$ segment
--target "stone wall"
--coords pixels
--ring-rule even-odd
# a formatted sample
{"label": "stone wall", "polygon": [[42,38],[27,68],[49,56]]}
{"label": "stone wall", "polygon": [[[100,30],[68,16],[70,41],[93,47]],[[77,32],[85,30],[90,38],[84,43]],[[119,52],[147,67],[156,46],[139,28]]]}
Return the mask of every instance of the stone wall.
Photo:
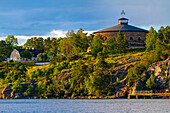
{"label": "stone wall", "polygon": [[[120,32],[124,35],[125,33],[126,38],[129,43],[132,43],[135,44],[133,43],[138,44],[144,44],[145,39],[146,41],[146,36],[147,32],[142,32],[128,31],[124,31]],[[107,38],[111,36],[112,36],[116,37],[118,32],[107,32],[103,33],[97,33],[94,35],[100,34],[105,37]]]}

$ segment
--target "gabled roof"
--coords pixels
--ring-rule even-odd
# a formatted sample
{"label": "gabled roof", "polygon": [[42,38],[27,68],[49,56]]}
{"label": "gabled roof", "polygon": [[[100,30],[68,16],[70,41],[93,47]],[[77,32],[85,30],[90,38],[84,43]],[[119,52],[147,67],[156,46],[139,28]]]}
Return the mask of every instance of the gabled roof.
{"label": "gabled roof", "polygon": [[100,30],[93,33],[98,33],[111,32],[125,31],[133,31],[144,32],[148,32],[148,31],[141,28],[136,27],[131,25],[124,24],[120,24],[115,26],[114,26],[101,30]]}
{"label": "gabled roof", "polygon": [[[27,50],[32,53],[35,58],[39,53],[43,53],[43,51],[35,49],[27,49]],[[20,53],[26,50],[26,49],[15,49]]]}

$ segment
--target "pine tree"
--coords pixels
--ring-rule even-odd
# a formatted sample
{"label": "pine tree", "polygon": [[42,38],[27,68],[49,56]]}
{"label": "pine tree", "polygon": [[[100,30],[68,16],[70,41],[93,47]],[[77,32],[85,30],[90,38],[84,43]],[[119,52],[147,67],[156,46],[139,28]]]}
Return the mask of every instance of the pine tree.
{"label": "pine tree", "polygon": [[165,45],[164,47],[163,41],[162,43],[160,39],[157,39],[156,42],[155,46],[156,44],[155,48],[154,53],[154,60],[156,61],[160,61],[162,56],[163,56],[163,55],[162,51],[165,50]]}
{"label": "pine tree", "polygon": [[109,52],[107,53],[114,54],[116,51],[116,42],[115,37],[112,36],[110,37],[106,40],[106,50]]}
{"label": "pine tree", "polygon": [[163,36],[164,34],[164,40],[163,38],[164,43],[169,44],[170,42],[170,26],[166,26],[165,30],[164,28]]}
{"label": "pine tree", "polygon": [[147,33],[146,38],[146,42],[145,40],[146,46],[146,51],[150,51],[155,49],[156,40],[158,37],[157,38],[157,33],[153,28],[152,26],[149,31],[149,33]]}
{"label": "pine tree", "polygon": [[152,89],[155,88],[156,83],[155,82],[155,78],[154,74],[151,74],[150,78],[146,81],[146,86],[148,89]]}
{"label": "pine tree", "polygon": [[22,87],[20,83],[22,82],[18,79],[19,80],[16,80],[13,84],[13,85],[11,89],[12,89],[14,93],[19,93],[22,89]]}
{"label": "pine tree", "polygon": [[88,40],[86,34],[87,36],[87,33],[83,33],[84,30],[81,29],[80,28],[76,34],[78,38],[79,36],[80,40],[80,51],[82,52],[86,52],[88,47]]}
{"label": "pine tree", "polygon": [[74,94],[80,94],[80,92],[82,92],[85,86],[84,83],[84,81],[87,75],[87,69],[85,68],[87,68],[83,61],[80,59],[79,59],[77,63],[74,65],[73,64],[72,71],[70,82],[71,86],[69,87],[73,90]]}
{"label": "pine tree", "polygon": [[164,38],[164,34],[163,33],[165,28],[164,28],[162,25],[158,31],[158,37],[162,42]]}
{"label": "pine tree", "polygon": [[102,37],[99,33],[95,38],[94,36],[93,42],[92,40],[91,47],[90,45],[92,55],[96,57],[99,52],[102,52],[103,48],[103,46],[101,38]]}
{"label": "pine tree", "polygon": [[126,51],[127,45],[126,36],[124,35],[123,37],[123,34],[119,31],[117,34],[116,40],[117,46],[118,47],[116,47],[118,52],[121,53]]}
{"label": "pine tree", "polygon": [[34,85],[33,87],[32,82],[28,87],[28,89],[26,91],[26,96],[30,96],[29,97],[33,96],[34,90]]}
{"label": "pine tree", "polygon": [[126,48],[128,47],[128,43],[126,39],[126,36],[124,34],[123,40],[122,44],[123,42],[123,52],[126,52]]}
{"label": "pine tree", "polygon": [[45,91],[45,85],[40,81],[39,80],[38,85],[37,92],[40,98],[41,97],[42,97]]}

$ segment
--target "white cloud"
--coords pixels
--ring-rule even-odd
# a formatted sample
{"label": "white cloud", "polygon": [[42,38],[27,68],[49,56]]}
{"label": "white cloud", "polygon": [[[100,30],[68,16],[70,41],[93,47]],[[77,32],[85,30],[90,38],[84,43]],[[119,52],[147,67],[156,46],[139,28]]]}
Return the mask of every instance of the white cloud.
{"label": "white cloud", "polygon": [[[57,30],[52,30],[52,31],[47,33],[47,35],[35,36],[28,36],[14,35],[14,37],[18,39],[18,45],[24,45],[22,44],[26,43],[27,39],[30,39],[32,37],[43,37],[45,39],[48,37],[56,37],[57,38],[62,37],[66,37],[66,33],[69,31]],[[91,34],[95,31],[84,31],[84,33],[89,33],[87,35]],[[8,36],[4,37],[6,36],[2,36],[1,38],[0,36],[0,40],[6,40],[4,39]]]}
{"label": "white cloud", "polygon": [[52,30],[51,32],[47,33],[48,37],[58,37],[56,38],[62,37],[66,37],[66,35],[67,31],[57,30]]}
{"label": "white cloud", "polygon": [[0,37],[0,40],[5,40],[6,37]]}
{"label": "white cloud", "polygon": [[94,34],[92,33],[96,31],[84,31],[85,34],[86,32],[89,37],[90,34]]}

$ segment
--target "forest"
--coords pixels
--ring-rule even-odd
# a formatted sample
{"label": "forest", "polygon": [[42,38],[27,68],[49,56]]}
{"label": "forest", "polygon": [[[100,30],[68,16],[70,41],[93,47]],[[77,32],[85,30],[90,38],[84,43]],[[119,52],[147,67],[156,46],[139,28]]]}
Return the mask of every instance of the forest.
{"label": "forest", "polygon": [[[144,48],[128,48],[128,43],[125,36],[120,31],[117,33],[117,37],[110,37],[103,41],[103,35],[96,35],[84,33],[82,29],[79,29],[76,33],[72,30],[67,33],[66,37],[54,38],[56,37],[48,37],[46,40],[42,37],[33,37],[27,40],[26,44],[19,46],[16,38],[12,35],[8,35],[6,39],[0,41],[0,89],[7,98],[16,98],[19,93],[21,98],[74,98],[107,97],[115,95],[126,95],[129,91],[134,89],[145,90],[170,90],[170,72],[168,71],[170,67],[170,26],[168,26],[159,28],[158,32],[151,26],[146,36],[146,44]],[[38,61],[22,61],[20,62],[8,61],[8,69],[7,66],[6,57],[9,57],[12,50],[17,48],[28,49],[32,49],[32,48],[44,51],[44,53],[40,53],[37,57],[39,61],[47,61],[47,59],[50,55],[49,65],[37,66],[34,63]],[[31,53],[24,51],[22,57],[28,60],[31,58]],[[154,74],[158,71],[156,68],[150,69],[155,65],[161,67],[161,74]]]}

